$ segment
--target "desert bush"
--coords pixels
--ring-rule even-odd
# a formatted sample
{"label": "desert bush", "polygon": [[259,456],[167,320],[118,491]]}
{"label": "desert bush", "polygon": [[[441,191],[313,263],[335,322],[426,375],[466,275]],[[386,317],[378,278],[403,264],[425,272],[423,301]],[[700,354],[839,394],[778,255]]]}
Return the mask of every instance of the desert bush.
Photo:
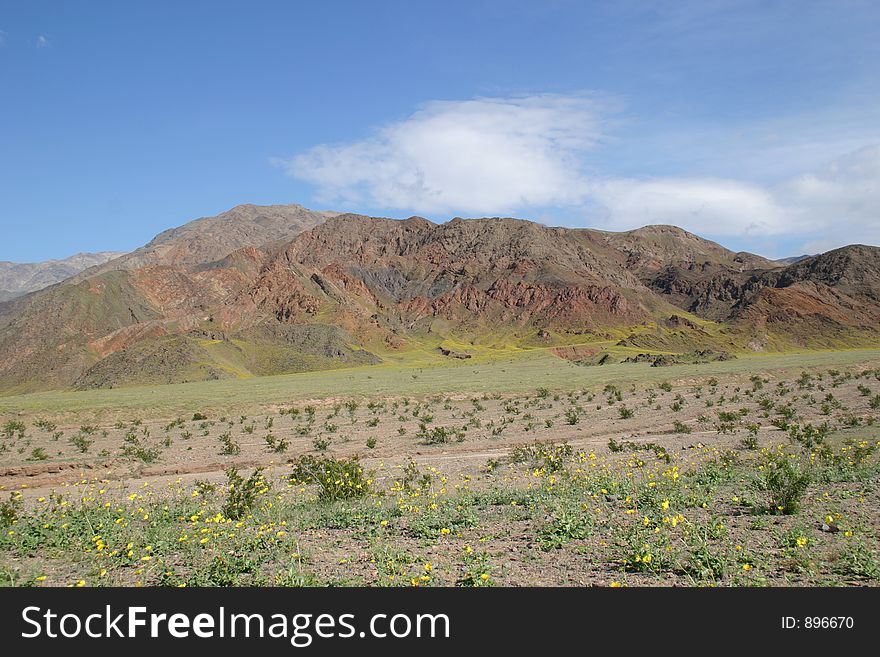
{"label": "desert bush", "polygon": [[422,444],[427,445],[445,444],[455,442],[463,442],[465,438],[464,431],[451,427],[440,426],[428,427],[423,423],[420,427],[420,430],[416,436]]}
{"label": "desert bush", "polygon": [[263,468],[257,468],[246,480],[241,476],[236,468],[230,468],[225,471],[227,477],[226,496],[222,510],[224,516],[231,519],[238,519],[244,517],[253,509],[260,494],[268,491],[268,485],[262,476]]}
{"label": "desert bush", "polygon": [[9,498],[5,501],[0,502],[0,527],[8,527],[16,522],[23,506],[22,495],[19,491],[10,493]]}
{"label": "desert bush", "polygon": [[29,460],[38,461],[46,460],[49,457],[45,450],[41,447],[37,447],[32,450]]}
{"label": "desert bush", "polygon": [[17,433],[20,440],[23,439],[26,431],[26,427],[23,422],[13,420],[5,423],[2,428],[2,434],[8,439],[13,439]]}
{"label": "desert bush", "polygon": [[295,485],[300,484],[317,484],[319,488],[319,498],[326,501],[361,498],[369,494],[370,488],[372,482],[360,464],[357,458],[347,459],[338,459],[330,457],[322,458],[305,455],[294,464],[290,477],[290,482]]}
{"label": "desert bush", "polygon": [[532,467],[540,467],[549,472],[557,472],[563,469],[567,460],[573,455],[573,448],[567,443],[536,442],[532,444],[515,446],[511,451],[509,459],[513,463],[527,463]]}
{"label": "desert bush", "polygon": [[86,453],[94,442],[95,441],[91,439],[84,433],[78,433],[70,439],[70,443],[76,447],[82,453]]}
{"label": "desert bush", "polygon": [[765,459],[755,481],[755,487],[766,494],[769,500],[769,508],[771,512],[789,515],[797,514],[800,509],[801,503],[812,481],[812,475],[809,465],[794,457],[780,452],[769,454]]}
{"label": "desert bush", "polygon": [[221,443],[221,455],[236,455],[240,453],[241,449],[240,445],[233,440],[229,432],[225,432],[218,437]]}
{"label": "desert bush", "polygon": [[289,445],[289,441],[285,438],[277,438],[274,434],[270,433],[263,438],[269,450],[276,453],[284,453],[287,449]]}
{"label": "desert bush", "polygon": [[55,431],[57,427],[55,423],[46,420],[40,419],[34,422],[35,426],[45,432],[50,433]]}
{"label": "desert bush", "polygon": [[811,449],[823,443],[826,437],[830,432],[830,428],[827,422],[815,427],[811,423],[803,426],[793,424],[788,427],[789,438],[792,442],[802,444],[806,449]]}
{"label": "desert bush", "polygon": [[430,488],[433,483],[434,477],[430,472],[424,472],[419,468],[417,463],[410,457],[406,465],[403,469],[403,475],[400,482],[403,489],[407,491],[426,490]]}
{"label": "desert bush", "polygon": [[650,451],[654,452],[655,456],[659,459],[667,463],[671,462],[671,457],[665,447],[652,442],[638,443],[627,441],[618,442],[612,437],[608,442],[608,447],[611,452],[629,452]]}
{"label": "desert bush", "polygon": [[757,437],[760,427],[757,423],[752,423],[747,425],[748,435],[741,439],[740,444],[743,449],[756,449],[759,443]]}

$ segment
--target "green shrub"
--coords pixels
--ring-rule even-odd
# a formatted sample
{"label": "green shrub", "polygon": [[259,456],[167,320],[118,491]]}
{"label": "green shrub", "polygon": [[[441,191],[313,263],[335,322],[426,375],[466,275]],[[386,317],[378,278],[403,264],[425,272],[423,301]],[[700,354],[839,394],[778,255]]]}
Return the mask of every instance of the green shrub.
{"label": "green shrub", "polygon": [[263,469],[258,467],[246,480],[239,474],[236,468],[230,468],[225,471],[227,478],[226,497],[222,510],[224,516],[231,519],[238,519],[246,515],[255,507],[258,495],[269,490],[268,484],[263,477]]}
{"label": "green shrub", "polygon": [[434,478],[430,472],[422,472],[419,468],[417,463],[410,457],[406,465],[403,469],[403,476],[400,482],[404,490],[408,491],[427,490],[432,486]]}
{"label": "green shrub", "polygon": [[510,453],[510,463],[529,463],[530,467],[541,467],[549,472],[557,472],[563,469],[567,460],[573,455],[573,448],[567,443],[537,442],[529,445],[520,445],[513,448]]}
{"label": "green shrub", "polygon": [[809,466],[784,453],[776,453],[768,456],[763,464],[755,483],[757,488],[768,495],[771,511],[789,515],[797,514],[800,508],[801,502],[812,481],[812,475]]}
{"label": "green shrub", "polygon": [[79,433],[70,439],[71,444],[78,448],[81,453],[86,453],[94,442],[94,440],[88,438],[88,436],[84,433]]}
{"label": "green shrub", "polygon": [[240,453],[241,449],[240,445],[233,440],[229,432],[225,432],[218,437],[222,445],[220,454],[225,455],[236,455]]}
{"label": "green shrub", "polygon": [[37,461],[42,461],[47,459],[48,455],[45,450],[41,447],[35,447],[31,453],[30,460]]}
{"label": "green shrub", "polygon": [[160,451],[158,447],[148,448],[138,442],[127,444],[123,447],[122,452],[126,456],[137,459],[145,463],[152,463],[158,460],[160,455]]}
{"label": "green shrub", "polygon": [[667,463],[671,463],[671,457],[665,447],[652,442],[638,443],[630,441],[623,441],[619,442],[612,438],[608,440],[608,447],[611,452],[617,453],[626,451],[630,452],[649,451],[653,451],[657,458]]}
{"label": "green shrub", "polygon": [[24,438],[26,427],[22,422],[16,421],[7,421],[2,428],[2,434],[7,438],[12,440],[17,433],[20,439]]}
{"label": "green shrub", "polygon": [[263,438],[269,450],[276,453],[284,453],[287,449],[289,445],[289,441],[285,438],[277,438],[274,434],[270,433]]}
{"label": "green shrub", "polygon": [[40,419],[34,422],[35,426],[45,432],[50,433],[54,432],[57,427],[55,423],[45,420]]}
{"label": "green shrub", "polygon": [[328,501],[359,498],[369,494],[371,482],[357,458],[347,459],[338,459],[330,457],[320,458],[309,455],[304,455],[294,465],[290,477],[291,484],[317,484],[319,488],[319,498]]}
{"label": "green shrub", "polygon": [[7,501],[0,502],[0,527],[7,527],[15,523],[19,516],[23,505],[21,492],[11,492]]}
{"label": "green shrub", "polygon": [[455,442],[463,442],[465,437],[464,433],[461,429],[456,429],[451,427],[437,426],[429,428],[423,422],[417,435],[423,445],[428,445],[445,444]]}

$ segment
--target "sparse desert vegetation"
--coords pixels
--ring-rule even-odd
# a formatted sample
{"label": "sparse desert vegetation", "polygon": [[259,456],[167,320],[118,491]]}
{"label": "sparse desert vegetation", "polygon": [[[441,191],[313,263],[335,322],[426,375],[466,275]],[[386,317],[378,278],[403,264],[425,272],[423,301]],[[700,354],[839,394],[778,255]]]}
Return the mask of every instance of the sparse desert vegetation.
{"label": "sparse desert vegetation", "polygon": [[[857,364],[843,353],[784,357],[693,364],[657,368],[644,363],[570,370],[590,373],[591,381],[481,377],[485,391],[452,390],[455,374],[491,367],[485,363],[444,368],[448,390],[437,385],[441,372],[398,374],[396,395],[380,386],[371,394],[321,396],[290,386],[286,402],[279,403],[281,386],[297,377],[259,380],[271,392],[260,404],[241,397],[224,409],[215,404],[191,405],[186,386],[167,387],[169,404],[107,406],[114,396],[132,402],[150,388],[73,393],[61,404],[12,407],[16,397],[2,399],[0,427],[0,584],[23,586],[364,585],[381,586],[604,585],[876,585],[880,579],[879,423],[880,370],[876,358]],[[412,384],[424,376],[438,386],[429,393]],[[384,376],[381,368],[363,376]]]}

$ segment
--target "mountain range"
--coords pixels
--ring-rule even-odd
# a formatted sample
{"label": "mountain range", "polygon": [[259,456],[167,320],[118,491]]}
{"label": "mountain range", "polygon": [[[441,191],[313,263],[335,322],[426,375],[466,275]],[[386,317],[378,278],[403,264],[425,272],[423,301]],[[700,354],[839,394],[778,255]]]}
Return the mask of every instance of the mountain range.
{"label": "mountain range", "polygon": [[11,393],[54,388],[87,388],[228,378],[373,364],[418,353],[424,362],[538,347],[585,365],[634,354],[685,354],[699,350],[721,353],[877,345],[880,340],[880,248],[855,245],[789,262],[772,261],[750,253],[732,251],[674,226],[650,226],[625,232],[552,227],[513,218],[454,219],[440,224],[419,217],[397,220],[346,213],[315,212],[298,205],[244,206],[161,233],[144,247],[83,269],[64,281],[0,303],[0,392]]}
{"label": "mountain range", "polygon": [[33,263],[20,263],[0,261],[0,301],[5,301],[49,286],[67,279],[84,270],[99,265],[124,254],[117,252],[100,252],[98,253],[79,253],[63,259],[56,259]]}

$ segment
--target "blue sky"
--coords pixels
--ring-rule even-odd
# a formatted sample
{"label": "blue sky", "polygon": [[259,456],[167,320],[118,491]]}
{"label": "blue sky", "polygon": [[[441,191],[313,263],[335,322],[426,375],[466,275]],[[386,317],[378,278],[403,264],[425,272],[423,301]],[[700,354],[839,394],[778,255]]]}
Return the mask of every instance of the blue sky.
{"label": "blue sky", "polygon": [[880,244],[880,7],[874,1],[720,2],[451,1],[439,2],[13,2],[0,1],[0,260],[33,261],[87,251],[135,249],[161,230],[244,203],[286,203],[399,217],[420,214],[439,221],[456,216],[512,215],[562,225],[625,229],[648,223],[674,223],[733,247],[775,256],[827,249],[849,242]]}

